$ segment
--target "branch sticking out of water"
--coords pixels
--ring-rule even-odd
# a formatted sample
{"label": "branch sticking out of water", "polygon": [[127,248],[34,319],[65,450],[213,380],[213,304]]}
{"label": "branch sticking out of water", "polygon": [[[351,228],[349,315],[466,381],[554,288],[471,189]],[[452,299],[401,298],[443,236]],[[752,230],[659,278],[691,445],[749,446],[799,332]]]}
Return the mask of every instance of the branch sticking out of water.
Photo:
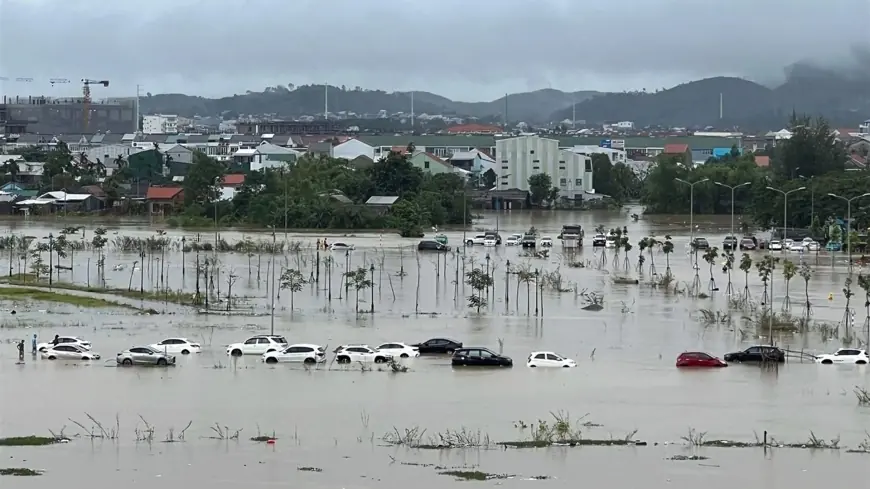
{"label": "branch sticking out of water", "polygon": [[86,427],[80,422],[69,418],[69,421],[81,428],[83,432],[80,435],[93,439],[103,439],[116,440],[120,431],[119,416],[116,414],[116,423],[114,427],[106,428],[101,423],[88,413],[85,413],[86,417],[93,423],[90,429]]}
{"label": "branch sticking out of water", "polygon": [[231,430],[226,426],[221,427],[219,423],[216,422],[211,428],[214,435],[206,438],[212,439],[223,440],[238,440],[242,429],[235,430]]}

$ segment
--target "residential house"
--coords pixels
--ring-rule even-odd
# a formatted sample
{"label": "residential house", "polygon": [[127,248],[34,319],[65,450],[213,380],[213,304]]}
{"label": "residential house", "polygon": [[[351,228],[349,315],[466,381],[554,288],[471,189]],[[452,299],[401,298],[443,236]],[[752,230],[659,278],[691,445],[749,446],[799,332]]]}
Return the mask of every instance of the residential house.
{"label": "residential house", "polygon": [[592,145],[576,145],[568,150],[581,155],[592,157],[593,154],[603,154],[607,155],[612,164],[621,163],[626,164],[628,160],[626,151],[624,150],[605,147]]}
{"label": "residential house", "polygon": [[192,166],[194,151],[180,144],[176,144],[163,150],[164,164],[169,176],[173,177],[178,176],[186,176]]}
{"label": "residential house", "polygon": [[233,156],[233,163],[235,167],[243,171],[254,171],[261,170],[265,168],[275,168],[282,167],[293,164],[301,155],[301,152],[288,148],[281,147],[267,142],[265,142],[253,148],[239,149]]}
{"label": "residential house", "polygon": [[71,193],[64,191],[50,191],[41,195],[36,199],[43,200],[53,200],[52,205],[57,208],[62,208],[69,211],[89,212],[101,210],[103,206],[103,200],[96,197],[89,193]]}
{"label": "residential house", "polygon": [[453,153],[448,159],[449,163],[453,166],[469,172],[473,174],[480,174],[485,173],[489,170],[496,171],[497,166],[495,160],[485,153],[476,149]]}
{"label": "residential house", "polygon": [[870,135],[870,119],[868,119],[858,126],[858,133],[862,135]]}
{"label": "residential house", "polygon": [[184,199],[184,191],[182,187],[167,187],[149,186],[147,192],[146,198],[149,214],[160,214],[165,215],[173,213],[175,209],[183,205]]}
{"label": "residential house", "polygon": [[347,165],[351,168],[357,170],[361,170],[371,168],[375,163],[372,159],[365,155],[361,155],[349,161]]}
{"label": "residential house", "polygon": [[675,157],[682,163],[687,166],[691,166],[693,162],[692,153],[688,144],[666,144],[662,153],[667,156]]}
{"label": "residential house", "polygon": [[25,188],[20,182],[10,182],[0,187],[0,194],[11,194],[20,196],[25,198],[29,198],[36,197],[38,190],[34,190]]}
{"label": "residential house", "polygon": [[142,151],[141,149],[132,147],[132,145],[116,144],[103,145],[90,148],[84,152],[88,160],[92,162],[100,161],[106,168],[106,173],[110,176],[118,167],[119,159],[125,161],[130,155]]}
{"label": "residential house", "polygon": [[350,139],[337,145],[332,148],[332,156],[336,158],[341,158],[350,161],[360,156],[365,156],[373,160],[376,160],[374,147],[358,139]]}
{"label": "residential house", "polygon": [[445,173],[449,173],[453,172],[453,166],[439,158],[429,153],[422,151],[415,151],[413,155],[409,159],[411,164],[427,173],[434,174]]}
{"label": "residential house", "polygon": [[493,125],[477,124],[471,123],[473,124],[467,124],[452,126],[446,129],[446,133],[455,135],[462,134],[498,134],[504,132],[504,131],[501,127]]}
{"label": "residential house", "polygon": [[[311,143],[307,149],[307,153],[313,155],[318,156],[331,157],[335,157],[333,144],[329,140],[324,142],[319,142]],[[365,156],[364,154],[359,156]]]}
{"label": "residential house", "polygon": [[394,203],[400,198],[397,196],[371,196],[365,203],[366,206],[374,209],[376,213],[382,214],[387,213]]}
{"label": "residential house", "polygon": [[4,193],[0,192],[0,215],[11,215],[15,213],[16,209],[16,203],[17,203],[25,199],[23,196],[11,193]]}
{"label": "residential house", "polygon": [[496,191],[517,189],[526,191],[530,189],[528,181],[531,176],[542,173],[550,175],[554,186],[559,187],[562,198],[579,199],[586,193],[594,192],[593,181],[593,171],[590,157],[559,148],[559,140],[546,138],[535,135],[524,135],[512,138],[501,139],[496,142],[496,159],[499,163],[497,170]]}
{"label": "residential house", "polygon": [[220,200],[232,200],[235,196],[238,190],[245,182],[245,174],[229,174],[223,176],[221,188]]}
{"label": "residential house", "polygon": [[18,171],[15,181],[26,185],[36,185],[41,181],[44,170],[45,162],[28,162],[21,160],[23,161],[17,161]]}

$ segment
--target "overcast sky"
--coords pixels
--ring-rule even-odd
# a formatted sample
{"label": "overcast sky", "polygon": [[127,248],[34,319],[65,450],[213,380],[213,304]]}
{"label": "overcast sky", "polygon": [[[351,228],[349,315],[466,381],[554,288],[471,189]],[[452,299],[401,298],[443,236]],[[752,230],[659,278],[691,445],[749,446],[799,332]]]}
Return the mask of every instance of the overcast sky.
{"label": "overcast sky", "polygon": [[[213,97],[261,89],[270,85],[321,83],[393,90],[426,90],[463,101],[495,99],[504,93],[546,88],[612,91],[667,87],[689,80],[718,75],[734,75],[767,82],[781,74],[782,67],[803,58],[847,57],[851,43],[870,43],[870,0],[317,0],[0,0],[0,72],[2,93],[76,94],[81,78],[110,79],[111,87],[94,89],[107,96],[133,95],[139,83],[144,93],[180,92]],[[49,78],[67,78],[75,83],[50,87]],[[13,81],[18,77],[34,78],[31,83]]]}

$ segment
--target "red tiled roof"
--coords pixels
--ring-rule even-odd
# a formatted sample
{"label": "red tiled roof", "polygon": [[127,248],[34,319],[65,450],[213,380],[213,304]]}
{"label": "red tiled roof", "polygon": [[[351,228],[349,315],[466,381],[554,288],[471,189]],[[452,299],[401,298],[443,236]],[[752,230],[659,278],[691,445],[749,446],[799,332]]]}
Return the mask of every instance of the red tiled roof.
{"label": "red tiled roof", "polygon": [[764,156],[758,155],[756,156],[755,157],[755,162],[758,167],[769,167],[770,163],[770,157],[768,156]]}
{"label": "red tiled roof", "polygon": [[460,125],[449,127],[447,128],[447,132],[451,134],[470,133],[499,133],[503,131],[499,126],[479,124],[466,124],[464,125]]}
{"label": "red tiled roof", "polygon": [[663,152],[666,154],[680,154],[685,153],[689,150],[688,144],[666,144]]}
{"label": "red tiled roof", "polygon": [[183,187],[156,187],[152,186],[147,189],[146,200],[172,200],[183,191]]}
{"label": "red tiled roof", "polygon": [[223,185],[228,186],[235,186],[242,185],[245,180],[245,174],[227,174],[229,175],[224,175],[223,180]]}
{"label": "red tiled roof", "polygon": [[866,168],[867,166],[867,159],[859,155],[854,154],[852,155],[851,156],[851,160],[852,164],[860,168]]}

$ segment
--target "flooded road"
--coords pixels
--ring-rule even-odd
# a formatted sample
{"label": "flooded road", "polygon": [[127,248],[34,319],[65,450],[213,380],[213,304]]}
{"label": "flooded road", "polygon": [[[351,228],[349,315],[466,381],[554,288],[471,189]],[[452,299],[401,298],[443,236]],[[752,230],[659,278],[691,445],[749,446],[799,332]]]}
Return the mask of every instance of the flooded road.
{"label": "flooded road", "polygon": [[[69,469],[88,474],[89,484],[176,487],[204,481],[211,487],[276,487],[295,482],[308,487],[448,487],[453,479],[436,467],[475,466],[488,473],[518,476],[496,482],[507,487],[531,484],[521,478],[549,476],[538,483],[556,487],[578,481],[627,487],[655,488],[698,483],[722,488],[762,480],[777,487],[864,476],[867,455],[781,449],[765,456],[761,448],[688,450],[680,439],[691,429],[707,433],[707,438],[753,442],[764,431],[783,443],[803,443],[811,434],[854,448],[866,438],[870,407],[858,405],[854,387],[870,388],[867,366],[822,366],[794,357],[776,370],[736,364],[724,369],[688,371],[674,369],[675,356],[686,350],[704,350],[718,356],[768,341],[767,330],[742,319],[753,311],[729,306],[720,257],[712,270],[719,291],[709,292],[709,265],[699,258],[700,299],[650,286],[649,254],[642,274],[637,269],[638,246],[629,252],[630,268],[610,250],[602,267],[601,252],[589,246],[595,225],[627,227],[633,244],[647,234],[673,234],[672,272],[687,290],[695,274],[685,245],[689,243],[688,217],[632,222],[628,213],[499,213],[497,226],[503,237],[533,226],[555,239],[563,224],[581,223],[587,230],[585,248],[574,256],[563,254],[557,243],[548,259],[527,258],[516,247],[468,248],[463,268],[493,268],[494,287],[482,293],[490,303],[479,312],[466,306],[472,288],[462,281],[462,256],[416,254],[416,241],[387,235],[329,236],[356,245],[353,252],[320,252],[322,262],[333,257],[332,274],[321,265],[319,283],[305,284],[290,303],[290,291],[275,294],[274,330],[293,343],[315,343],[333,348],[348,343],[418,342],[434,337],[451,337],[469,346],[485,346],[514,358],[513,369],[475,370],[451,368],[448,356],[407,360],[405,373],[329,365],[314,370],[263,364],[258,356],[228,358],[225,346],[271,330],[270,254],[219,253],[212,308],[225,309],[228,284],[232,282],[232,315],[198,314],[197,308],[150,300],[148,306],[166,314],[142,315],[123,309],[82,310],[63,304],[3,300],[0,328],[0,437],[58,432],[71,436],[94,424],[85,413],[106,426],[120,425],[117,440],[74,439],[68,444],[44,447],[1,447],[7,465],[46,469],[42,477],[14,479],[24,487],[54,487]],[[497,442],[529,438],[514,425],[547,420],[559,410],[590,424],[581,428],[585,439],[621,439],[631,432],[650,446],[428,451],[381,446],[384,433],[418,426],[433,434],[447,430],[480,430]],[[119,236],[154,237],[154,230],[122,228],[108,231],[106,288],[196,290],[196,253],[173,250],[144,257],[112,248]],[[848,273],[841,260],[824,254],[802,257],[814,269],[808,291],[815,323],[837,326],[847,304],[842,289]],[[113,367],[117,351],[178,335],[202,343],[203,353],[178,358],[178,367],[168,370]],[[16,365],[15,339],[27,339],[35,332],[45,342],[56,334],[84,336],[106,360],[91,364],[35,359],[27,351],[24,365]],[[831,352],[842,344],[826,329],[815,326],[803,334],[774,333],[778,345],[797,351]],[[306,278],[315,273],[317,235],[288,234],[288,241],[301,241],[301,250],[278,258],[278,270],[297,267]],[[61,272],[60,281],[97,285],[96,251],[86,250],[60,260],[74,270]],[[524,366],[529,352],[550,349],[577,360],[577,369],[531,369]],[[561,275],[560,286],[547,283],[536,304],[534,282],[517,287],[517,274],[506,274],[508,259],[514,272],[520,268]],[[359,291],[359,309],[376,313],[356,312],[356,292],[349,288],[349,302],[340,275],[362,266],[369,270],[375,287]],[[730,225],[729,216],[705,217],[695,232],[719,247]],[[805,300],[803,279],[797,276],[790,283],[791,312],[799,317]],[[863,291],[854,285],[855,335],[863,338]],[[784,283],[780,264],[773,275],[774,311],[782,309]],[[214,423],[241,432],[238,440],[212,440]],[[748,281],[754,303],[760,302],[763,288],[754,265]],[[271,235],[220,232],[223,240],[272,240]],[[13,231],[41,237],[59,230],[36,224]],[[153,443],[135,442],[145,420],[155,428]],[[171,431],[177,433],[192,421],[184,443],[161,443]],[[259,432],[277,435],[275,446],[248,441]],[[669,461],[674,454],[704,453],[706,461]],[[658,274],[664,273],[666,257],[659,249],[653,254]],[[586,310],[591,292],[603,298],[599,311]],[[489,214],[474,229],[495,229],[495,214]],[[732,278],[738,294],[744,290],[744,274],[736,269]],[[461,242],[462,231],[447,231],[452,246]],[[317,467],[323,472],[299,471],[298,467]],[[200,261],[215,255],[200,251]],[[638,279],[637,285],[614,277]],[[782,254],[798,263],[797,254]],[[718,312],[720,320],[703,319]],[[9,259],[0,257],[0,271]]]}

